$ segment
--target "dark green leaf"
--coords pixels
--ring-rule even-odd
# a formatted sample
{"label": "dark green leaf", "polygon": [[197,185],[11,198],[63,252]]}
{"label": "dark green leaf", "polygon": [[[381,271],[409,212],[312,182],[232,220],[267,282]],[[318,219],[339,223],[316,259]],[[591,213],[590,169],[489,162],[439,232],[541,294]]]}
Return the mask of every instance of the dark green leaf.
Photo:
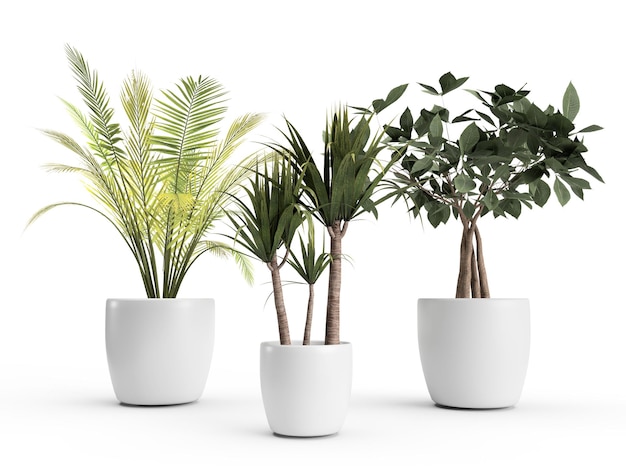
{"label": "dark green leaf", "polygon": [[559,178],[556,178],[554,184],[554,190],[556,195],[559,202],[562,206],[566,205],[569,200],[570,200],[571,196],[568,190],[564,184],[563,184]]}
{"label": "dark green leaf", "polygon": [[578,95],[576,90],[572,83],[570,82],[564,94],[563,99],[563,115],[571,121],[575,121],[574,120],[578,113],[580,108],[580,103]]}
{"label": "dark green leaf", "polygon": [[475,112],[484,120],[489,123],[493,126],[495,126],[495,123],[491,117],[491,116],[488,115],[484,113],[477,111]]}
{"label": "dark green leaf", "polygon": [[427,211],[427,217],[432,226],[436,228],[436,227],[442,223],[446,223],[450,216],[450,207],[444,204],[439,203],[434,201],[431,201],[424,206]]}
{"label": "dark green leaf", "polygon": [[430,157],[423,157],[425,158],[418,159],[413,165],[411,169],[411,173],[417,173],[422,171],[431,169],[433,165],[433,159]]}
{"label": "dark green leaf", "polygon": [[584,133],[598,131],[604,129],[600,126],[596,125],[590,125],[592,126],[588,126],[578,131],[578,133]]}
{"label": "dark green leaf", "polygon": [[506,140],[508,145],[514,148],[520,147],[526,145],[527,136],[528,132],[521,128],[512,128],[507,134]]}
{"label": "dark green leaf", "polygon": [[598,172],[593,168],[585,164],[580,166],[582,167],[581,168],[589,174],[591,175],[599,181],[604,182],[602,178]]}
{"label": "dark green leaf", "polygon": [[378,113],[389,106],[400,98],[408,87],[408,84],[404,84],[394,88],[390,91],[385,99],[378,99],[373,101],[372,104],[375,112]]}
{"label": "dark green leaf", "polygon": [[543,207],[549,199],[551,192],[549,185],[543,180],[537,180],[529,186],[534,201],[539,207]]}
{"label": "dark green leaf", "polygon": [[438,113],[433,118],[430,124],[429,129],[429,133],[431,137],[433,137],[437,138],[442,137],[443,133],[443,126],[442,121]]}
{"label": "dark green leaf", "polygon": [[403,136],[404,135],[408,140],[411,136],[413,125],[413,119],[412,114],[409,108],[407,107],[400,117],[400,127],[404,132]]}
{"label": "dark green leaf", "polygon": [[515,94],[515,90],[503,84],[502,84],[495,86],[495,90],[497,94],[501,97],[506,97]]}
{"label": "dark green leaf", "polygon": [[471,112],[474,110],[473,109],[469,109],[460,115],[456,117],[452,120],[452,123],[462,122],[469,121],[475,121],[478,119],[470,117],[466,116]]}
{"label": "dark green leaf", "polygon": [[459,174],[454,178],[453,182],[456,189],[459,193],[467,193],[471,191],[476,187],[476,183],[468,176],[464,174]]}
{"label": "dark green leaf", "polygon": [[479,130],[475,123],[472,123],[466,127],[461,134],[459,140],[459,145],[461,154],[465,154],[469,153],[478,142],[480,138]]}
{"label": "dark green leaf", "polygon": [[531,105],[527,111],[527,116],[529,124],[538,127],[543,128],[547,123],[547,118],[543,111],[535,105],[531,103]]}
{"label": "dark green leaf", "polygon": [[563,115],[559,113],[548,116],[546,127],[555,131],[558,136],[567,137],[571,131],[573,131],[575,127],[573,123],[569,119]]}
{"label": "dark green leaf", "polygon": [[515,218],[518,218],[521,214],[521,202],[516,199],[508,199],[501,201],[500,206],[503,211],[511,215]]}
{"label": "dark green leaf", "polygon": [[587,190],[591,189],[589,182],[581,178],[574,177],[569,175],[562,175],[562,179],[570,185],[570,187],[576,186],[577,187],[581,189],[585,189]]}
{"label": "dark green leaf", "polygon": [[492,191],[490,190],[485,194],[484,201],[485,205],[489,210],[493,210],[494,209],[498,206],[499,202],[497,195]]}
{"label": "dark green leaf", "polygon": [[438,96],[440,93],[433,87],[432,86],[420,83],[418,83],[422,88],[423,86],[425,92],[430,94]]}
{"label": "dark green leaf", "polygon": [[465,205],[463,207],[463,211],[464,215],[468,218],[472,218],[474,215],[476,210],[476,206],[472,203],[470,201],[466,201]]}
{"label": "dark green leaf", "polygon": [[465,77],[457,79],[452,73],[448,72],[440,77],[439,82],[441,86],[442,90],[442,96],[457,88],[467,81],[469,77]]}
{"label": "dark green leaf", "polygon": [[510,170],[508,165],[507,164],[503,164],[499,166],[498,166],[495,171],[493,176],[493,180],[496,181],[499,179],[503,181],[503,182],[507,182],[509,180],[510,176]]}

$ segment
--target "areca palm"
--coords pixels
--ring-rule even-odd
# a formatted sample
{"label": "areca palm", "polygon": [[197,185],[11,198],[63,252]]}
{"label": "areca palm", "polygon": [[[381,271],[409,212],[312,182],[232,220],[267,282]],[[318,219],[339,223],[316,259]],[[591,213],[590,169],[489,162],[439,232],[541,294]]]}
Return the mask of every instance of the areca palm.
{"label": "areca palm", "polygon": [[78,173],[97,204],[91,205],[78,202],[61,202],[45,206],[34,215],[31,222],[50,210],[63,205],[75,205],[93,210],[111,223],[122,237],[135,258],[148,297],[176,297],[185,276],[195,261],[205,252],[233,256],[248,279],[251,273],[247,260],[225,242],[207,239],[219,221],[224,219],[229,197],[249,175],[247,160],[255,157],[246,155],[240,165],[234,161],[236,152],[247,136],[263,120],[260,114],[248,114],[234,120],[222,138],[219,126],[226,112],[224,87],[214,79],[208,77],[182,78],[174,89],[164,91],[155,99],[149,79],[140,72],[132,72],[123,83],[120,97],[128,125],[126,130],[114,119],[115,113],[108,95],[95,70],[91,69],[81,53],[66,45],[66,54],[87,112],[64,100],[66,107],[87,141],[83,146],[66,134],[48,129],[43,132],[78,156],[78,165],[50,164],[48,170]]}
{"label": "areca palm", "polygon": [[282,133],[288,144],[271,144],[272,147],[289,155],[293,164],[302,178],[304,186],[301,202],[326,228],[330,237],[330,264],[326,327],[326,344],[339,344],[342,243],[350,222],[365,212],[371,212],[377,217],[376,204],[372,199],[374,192],[393,161],[374,169],[379,164],[377,156],[381,149],[382,132],[370,137],[370,120],[363,117],[354,125],[345,106],[341,106],[327,122],[324,137],[323,165],[319,166],[299,132],[291,122],[286,121],[287,131]]}

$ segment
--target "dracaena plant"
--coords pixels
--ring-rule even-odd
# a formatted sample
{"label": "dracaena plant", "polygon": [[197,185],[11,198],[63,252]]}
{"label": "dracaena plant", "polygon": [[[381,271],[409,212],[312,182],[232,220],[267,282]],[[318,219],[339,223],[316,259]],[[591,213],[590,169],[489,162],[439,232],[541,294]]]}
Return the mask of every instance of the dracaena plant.
{"label": "dracaena plant", "polygon": [[306,216],[298,201],[301,188],[301,180],[290,164],[289,160],[279,153],[274,153],[254,167],[254,174],[243,187],[246,197],[232,196],[240,210],[227,214],[236,231],[234,240],[251,255],[265,264],[271,273],[273,294],[278,324],[280,343],[284,345],[291,345],[291,339],[280,271],[288,261],[292,242],[296,233],[305,220]]}
{"label": "dracaena plant", "polygon": [[77,164],[52,164],[47,166],[51,171],[77,173],[95,201],[94,205],[78,202],[62,202],[45,206],[32,217],[31,222],[53,208],[66,205],[80,206],[92,210],[110,222],[124,240],[136,261],[148,297],[176,297],[185,276],[195,261],[205,252],[234,256],[247,278],[251,275],[247,259],[231,248],[229,244],[212,237],[216,224],[223,220],[230,200],[228,194],[234,193],[248,175],[247,164],[238,164],[254,156],[237,157],[237,151],[247,135],[263,120],[259,114],[249,114],[236,118],[222,136],[219,129],[226,111],[224,87],[214,79],[206,77],[182,78],[175,88],[163,91],[155,98],[148,78],[140,72],[132,72],[123,83],[120,97],[127,124],[125,129],[117,120],[109,96],[96,71],[91,69],[81,52],[66,45],[66,54],[86,111],[64,100],[66,107],[82,133],[85,143],[81,144],[65,133],[49,130],[42,132],[71,151],[78,159]]}
{"label": "dracaena plant", "polygon": [[291,257],[287,260],[290,265],[302,280],[308,287],[309,293],[307,305],[307,310],[303,340],[303,345],[310,345],[312,323],[315,301],[315,285],[331,262],[331,255],[325,251],[323,246],[321,253],[316,252],[316,239],[314,226],[311,219],[306,219],[310,222],[307,225],[307,243],[300,234],[300,251],[292,251]]}
{"label": "dracaena plant", "polygon": [[[389,143],[402,158],[389,182],[392,191],[385,197],[404,198],[415,217],[425,212],[433,228],[447,222],[452,214],[463,226],[456,297],[490,297],[481,235],[478,226],[481,217],[491,213],[496,217],[519,217],[524,208],[543,207],[553,193],[562,206],[570,200],[572,192],[583,200],[585,190],[591,189],[587,175],[602,181],[597,171],[588,165],[583,155],[587,150],[581,134],[602,129],[595,124],[575,131],[574,120],[581,104],[576,90],[571,82],[566,88],[560,110],[551,106],[541,108],[529,99],[529,90],[522,88],[516,89],[500,83],[491,91],[467,90],[477,99],[480,106],[455,115],[443,104],[443,97],[462,86],[468,78],[457,78],[449,72],[440,77],[438,87],[419,83],[421,89],[428,94],[441,97],[439,103],[414,113],[408,106],[396,122],[384,127]],[[379,113],[401,97],[408,85],[402,85],[391,90],[385,99],[374,100],[370,109],[358,108],[365,113]]]}
{"label": "dracaena plant", "polygon": [[382,132],[371,136],[370,125],[370,118],[361,117],[355,124],[350,117],[346,106],[340,106],[328,119],[324,135],[324,149],[321,165],[317,161],[294,125],[286,120],[287,130],[282,133],[286,143],[269,144],[275,150],[288,156],[291,163],[302,182],[303,187],[299,197],[300,204],[320,223],[325,227],[330,238],[330,256],[326,321],[325,344],[340,344],[340,301],[343,251],[342,242],[350,222],[364,213],[370,212],[377,216],[376,204],[373,195],[393,161],[383,164],[377,158],[381,148]]}

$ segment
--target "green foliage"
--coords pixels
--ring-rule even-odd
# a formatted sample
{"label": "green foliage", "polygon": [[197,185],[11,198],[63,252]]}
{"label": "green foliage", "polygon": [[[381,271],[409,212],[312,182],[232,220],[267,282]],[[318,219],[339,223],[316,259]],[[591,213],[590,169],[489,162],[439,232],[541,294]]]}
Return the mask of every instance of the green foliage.
{"label": "green foliage", "polygon": [[[580,110],[580,101],[575,88],[571,82],[564,93],[561,112],[552,106],[541,108],[528,99],[529,91],[522,88],[517,90],[504,84],[497,85],[492,92],[468,90],[480,103],[480,108],[470,109],[454,117],[452,111],[436,104],[430,108],[421,108],[417,114],[407,107],[397,122],[385,127],[388,143],[403,157],[390,185],[395,198],[404,197],[415,216],[424,209],[431,224],[435,227],[447,221],[449,213],[472,220],[490,213],[497,217],[519,217],[523,208],[543,207],[553,193],[564,206],[571,198],[570,192],[582,199],[590,185],[584,174],[603,181],[597,171],[588,165],[583,155],[587,149],[580,134],[600,130],[600,126],[594,125],[575,131],[574,119]],[[424,92],[431,95],[442,96],[458,88],[467,81],[467,77],[457,79],[452,73],[446,73],[439,79],[439,87],[419,83]],[[376,113],[385,108],[386,100],[374,100],[369,112]],[[394,88],[393,101],[397,101],[407,87],[403,86]],[[358,108],[367,115],[365,108]]]}
{"label": "green foliage", "polygon": [[271,262],[278,250],[284,247],[288,251],[284,259],[287,259],[294,236],[306,218],[306,214],[299,205],[298,200],[302,191],[301,180],[286,157],[276,151],[265,161],[257,164],[254,175],[244,188],[247,197],[245,199],[234,197],[240,210],[227,215],[237,231],[234,238],[246,251],[266,264]]}
{"label": "green foliage", "polygon": [[381,133],[370,138],[370,120],[363,117],[353,126],[346,107],[342,107],[335,112],[327,123],[324,135],[324,145],[323,164],[319,166],[300,134],[291,122],[286,121],[287,131],[283,133],[288,145],[270,144],[271,147],[290,156],[295,167],[302,176],[304,187],[302,203],[320,222],[329,228],[335,221],[350,221],[365,212],[371,212],[377,217],[376,205],[371,198],[392,162],[376,171],[372,168],[379,162],[376,158],[381,149],[380,142],[384,134]]}
{"label": "green foliage", "polygon": [[245,165],[233,164],[235,154],[245,138],[263,119],[260,115],[250,114],[237,118],[220,139],[220,127],[225,112],[223,87],[213,78],[182,78],[174,90],[164,90],[155,100],[148,77],[139,72],[132,72],[123,84],[120,97],[128,126],[124,131],[118,123],[108,95],[96,72],[92,70],[80,52],[66,45],[66,54],[87,112],[64,100],[67,110],[76,122],[86,142],[85,147],[64,133],[48,130],[42,132],[78,156],[78,165],[55,164],[47,165],[51,171],[77,173],[82,177],[88,191],[96,201],[96,206],[74,202],[64,202],[48,205],[34,215],[31,222],[50,210],[63,205],[75,205],[91,209],[109,221],[123,238],[136,260],[148,297],[175,297],[187,272],[201,254],[208,252],[221,256],[232,254],[247,278],[251,279],[250,267],[245,258],[222,242],[207,239],[219,221],[223,220],[230,201],[228,194],[234,193],[249,173]]}
{"label": "green foliage", "polygon": [[316,283],[331,262],[331,256],[323,249],[321,253],[316,254],[316,245],[314,225],[310,222],[309,229],[307,232],[308,236],[306,243],[300,235],[300,248],[299,253],[294,251],[288,261],[290,265],[302,279],[307,284],[312,285]]}

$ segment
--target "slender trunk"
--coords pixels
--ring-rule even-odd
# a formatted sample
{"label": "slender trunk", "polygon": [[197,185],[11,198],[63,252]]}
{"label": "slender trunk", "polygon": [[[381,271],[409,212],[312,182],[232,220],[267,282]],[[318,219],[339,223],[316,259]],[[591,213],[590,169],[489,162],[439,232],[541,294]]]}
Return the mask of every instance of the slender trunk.
{"label": "slender trunk", "polygon": [[288,321],[285,305],[280,274],[280,268],[278,264],[276,254],[275,254],[268,265],[271,274],[273,289],[273,295],[277,314],[280,342],[281,345],[289,345],[291,344]]}
{"label": "slender trunk", "polygon": [[481,296],[479,275],[478,270],[476,256],[476,252],[472,245],[471,264],[471,288],[472,298],[480,298]]}
{"label": "slender trunk", "polygon": [[471,225],[468,223],[464,223],[463,235],[461,243],[460,258],[459,275],[457,284],[456,297],[459,298],[467,298],[471,297],[472,260],[473,248],[473,235]]}
{"label": "slender trunk", "polygon": [[489,298],[490,295],[484,258],[482,240],[475,221],[469,221],[465,220],[463,226],[463,233],[461,245],[459,275],[457,285],[456,298]]}
{"label": "slender trunk", "polygon": [[312,321],[314,302],[314,284],[309,284],[309,296],[307,310],[306,320],[303,341],[303,345],[310,345],[310,338]]}
{"label": "slender trunk", "polygon": [[480,292],[482,298],[489,298],[490,294],[487,275],[484,259],[482,240],[478,229],[476,226],[475,230],[476,248],[476,254],[478,274],[480,281]]}
{"label": "slender trunk", "polygon": [[329,282],[327,308],[326,327],[325,344],[330,345],[340,344],[340,302],[341,280],[342,268],[341,270],[342,256],[342,239],[345,234],[347,228],[348,222],[344,222],[342,227],[341,221],[335,221],[332,226],[328,227],[331,240],[331,251],[330,249],[331,261],[329,271]]}

